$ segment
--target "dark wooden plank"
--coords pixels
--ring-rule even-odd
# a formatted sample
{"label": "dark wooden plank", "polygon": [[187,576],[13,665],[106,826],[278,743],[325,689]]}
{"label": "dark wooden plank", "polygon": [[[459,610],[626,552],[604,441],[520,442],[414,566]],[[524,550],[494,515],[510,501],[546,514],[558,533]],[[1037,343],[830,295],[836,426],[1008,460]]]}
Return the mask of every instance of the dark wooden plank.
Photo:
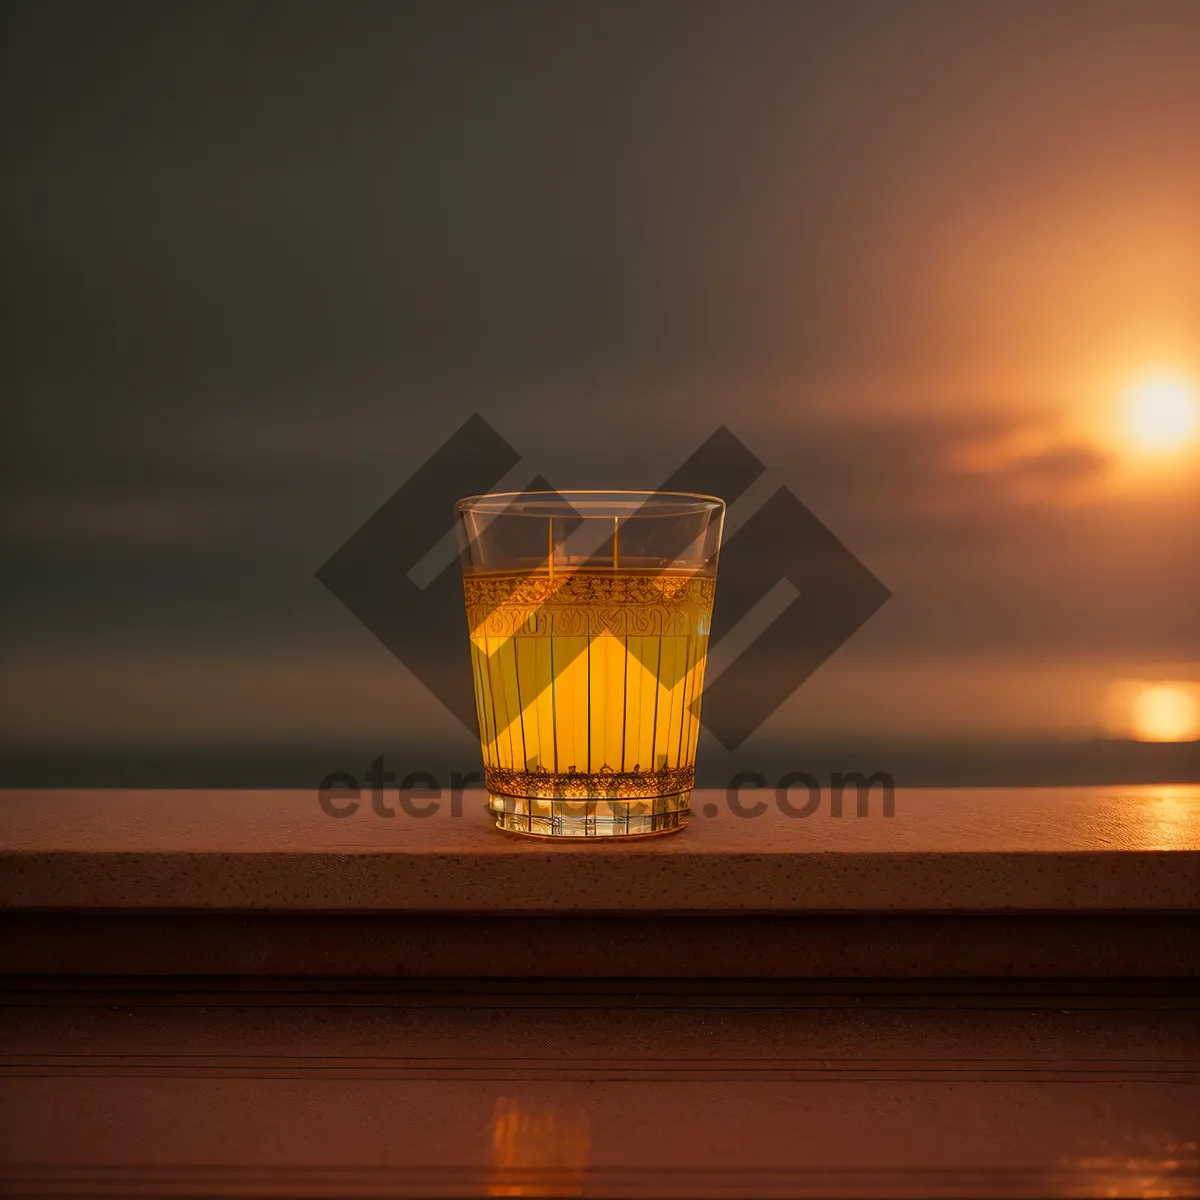
{"label": "dark wooden plank", "polygon": [[1019,1005],[978,1007],[978,994],[866,987],[823,999],[812,988],[652,989],[650,994],[555,987],[470,997],[469,991],[341,985],[333,991],[191,983],[172,989],[136,982],[107,991],[26,986],[0,1012],[0,1186],[6,1195],[141,1196],[429,1196],[544,1195],[780,1197],[1193,1195],[1200,1180],[1193,1103],[1200,1072],[1200,998],[1192,988],[1071,987],[1048,993],[1008,989]]}
{"label": "dark wooden plank", "polygon": [[24,973],[423,978],[909,978],[1200,978],[1200,917],[1187,915],[881,916],[720,916],[540,917],[396,915],[61,913],[0,913],[0,961],[8,972]]}

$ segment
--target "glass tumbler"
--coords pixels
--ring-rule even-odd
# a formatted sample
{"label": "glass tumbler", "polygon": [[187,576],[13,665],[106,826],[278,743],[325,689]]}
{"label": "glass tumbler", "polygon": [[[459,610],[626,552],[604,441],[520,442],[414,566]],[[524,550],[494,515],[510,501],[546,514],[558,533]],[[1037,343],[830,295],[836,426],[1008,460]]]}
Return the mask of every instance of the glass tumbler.
{"label": "glass tumbler", "polygon": [[474,687],[489,803],[499,828],[525,835],[586,838],[642,836],[678,830],[686,821],[693,782],[702,690],[724,509],[721,499],[685,492],[505,492],[469,497],[456,504]]}

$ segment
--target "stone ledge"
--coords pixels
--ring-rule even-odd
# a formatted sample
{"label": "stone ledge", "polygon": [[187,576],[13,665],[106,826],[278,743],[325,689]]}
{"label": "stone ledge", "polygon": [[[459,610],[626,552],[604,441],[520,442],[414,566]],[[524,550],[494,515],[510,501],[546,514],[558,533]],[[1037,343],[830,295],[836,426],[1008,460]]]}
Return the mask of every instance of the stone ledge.
{"label": "stone ledge", "polygon": [[788,818],[771,801],[756,819],[733,816],[723,792],[696,792],[693,821],[681,834],[619,844],[561,844],[515,838],[492,829],[480,793],[467,793],[456,815],[448,797],[429,818],[398,815],[384,820],[365,802],[353,818],[330,819],[308,791],[0,791],[0,909],[20,911],[538,916],[927,914],[1062,915],[1200,913],[1200,786],[1117,789],[898,789],[892,818],[875,808],[867,817],[833,817]]}

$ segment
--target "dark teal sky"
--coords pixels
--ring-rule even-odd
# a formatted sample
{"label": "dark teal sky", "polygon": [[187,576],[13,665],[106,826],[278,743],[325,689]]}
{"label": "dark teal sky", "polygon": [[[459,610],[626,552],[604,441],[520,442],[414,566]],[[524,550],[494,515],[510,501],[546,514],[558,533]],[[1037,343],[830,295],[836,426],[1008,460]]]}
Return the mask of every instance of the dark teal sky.
{"label": "dark teal sky", "polygon": [[1123,381],[1162,361],[1200,379],[1200,9],[1194,2],[876,3],[6,5],[4,27],[4,587],[0,649],[8,742],[214,738],[308,739],[335,725],[403,723],[433,739],[459,736],[313,580],[312,572],[471,412],[480,412],[558,486],[654,486],[720,423],[728,424],[890,587],[895,598],[847,648],[824,702],[799,697],[772,736],[828,726],[844,737],[1008,737],[1089,732],[1110,678],[1200,678],[1197,458],[1147,463],[1127,454],[1109,419]]}

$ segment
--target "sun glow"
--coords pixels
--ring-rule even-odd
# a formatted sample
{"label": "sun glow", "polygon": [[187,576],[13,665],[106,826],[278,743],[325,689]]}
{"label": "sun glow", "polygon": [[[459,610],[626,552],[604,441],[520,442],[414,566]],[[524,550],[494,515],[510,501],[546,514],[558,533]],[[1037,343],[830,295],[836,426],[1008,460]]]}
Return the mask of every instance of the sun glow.
{"label": "sun glow", "polygon": [[1133,707],[1133,731],[1141,741],[1176,742],[1192,740],[1200,736],[1200,703],[1192,690],[1176,685],[1162,684],[1147,688],[1138,694]]}
{"label": "sun glow", "polygon": [[1179,683],[1160,683],[1140,688],[1132,697],[1129,712],[1130,731],[1137,740],[1147,742],[1182,742],[1200,738],[1200,688]]}
{"label": "sun glow", "polygon": [[1110,686],[1105,699],[1104,723],[1110,736],[1146,742],[1184,742],[1200,739],[1200,682],[1180,680],[1120,680]]}
{"label": "sun glow", "polygon": [[1200,422],[1200,406],[1195,387],[1181,375],[1159,374],[1142,380],[1129,389],[1125,397],[1125,419],[1128,433],[1139,446],[1152,451],[1168,451],[1182,446],[1193,437]]}

